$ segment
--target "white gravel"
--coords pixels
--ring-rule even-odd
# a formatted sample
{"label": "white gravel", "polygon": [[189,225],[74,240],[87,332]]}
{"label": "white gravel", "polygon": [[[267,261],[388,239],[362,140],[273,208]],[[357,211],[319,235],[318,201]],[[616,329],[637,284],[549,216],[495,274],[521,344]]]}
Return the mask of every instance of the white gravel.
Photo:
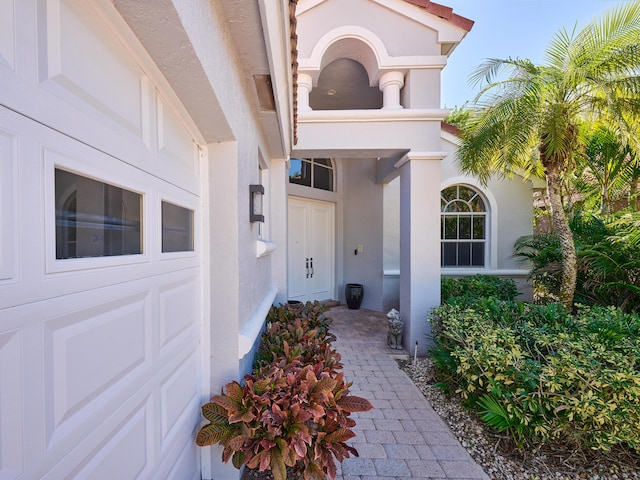
{"label": "white gravel", "polygon": [[530,452],[516,451],[507,434],[502,436],[491,431],[474,415],[462,406],[458,396],[447,397],[436,387],[431,360],[427,358],[419,358],[415,366],[412,361],[399,361],[400,365],[431,403],[434,409],[448,424],[461,443],[492,479],[499,480],[572,480],[576,479],[599,480],[640,480],[640,457],[621,452],[607,455],[592,453],[587,455],[564,451],[560,448],[548,449],[544,451]]}

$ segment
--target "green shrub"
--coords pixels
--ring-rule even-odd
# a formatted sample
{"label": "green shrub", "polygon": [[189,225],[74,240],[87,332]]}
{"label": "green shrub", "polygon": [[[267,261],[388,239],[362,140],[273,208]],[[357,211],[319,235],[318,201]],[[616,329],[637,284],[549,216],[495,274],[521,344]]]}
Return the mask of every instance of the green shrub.
{"label": "green shrub", "polygon": [[640,453],[640,317],[613,308],[580,307],[576,315],[572,315],[557,304],[537,306],[485,299],[472,306],[446,304],[434,310],[433,329],[436,335],[437,358],[450,358],[449,362],[436,362],[442,378],[467,401],[477,407],[485,421],[499,430],[508,431],[518,446],[561,440],[573,445],[606,451],[619,444],[626,444]]}
{"label": "green shrub", "polygon": [[496,276],[482,275],[481,274],[457,278],[441,278],[441,297],[443,302],[454,302],[463,303],[484,297],[490,297],[508,301],[513,301],[519,294],[514,281],[510,279],[504,279]]}
{"label": "green shrub", "polygon": [[[603,219],[585,212],[571,219],[570,226],[574,235],[577,256],[577,272],[576,289],[574,299],[575,303],[606,306],[614,305],[626,312],[640,313],[640,214],[636,213],[609,216]],[[536,300],[543,304],[556,301],[560,282],[562,267],[559,240],[554,234],[538,234],[519,238],[514,246],[514,256],[526,262],[531,269],[530,276],[533,283]]]}
{"label": "green shrub", "polygon": [[309,364],[313,365],[321,361],[325,363],[327,368],[335,370],[341,369],[340,356],[335,351],[330,349],[330,343],[336,339],[329,331],[332,320],[325,315],[327,308],[318,302],[307,302],[306,304],[286,305],[271,308],[267,318],[267,325],[264,333],[261,338],[261,344],[254,360],[254,372],[259,375],[261,371],[268,371],[271,366],[276,364],[285,365],[297,360],[304,364]]}
{"label": "green shrub", "polygon": [[355,421],[350,417],[350,413],[370,410],[373,406],[365,399],[348,394],[351,384],[345,381],[339,354],[330,347],[334,338],[328,331],[330,321],[325,315],[326,308],[316,302],[303,305],[288,305],[272,308],[268,316],[259,354],[256,358],[254,374],[246,376],[244,385],[234,381],[226,385],[224,393],[214,396],[202,408],[203,415],[209,423],[200,428],[196,440],[199,446],[219,444],[223,447],[222,459],[238,468],[244,465],[261,471],[270,470],[275,480],[285,480],[289,471],[298,478],[323,480],[336,477],[337,471],[335,460],[340,461],[359,452],[345,442],[354,436]]}

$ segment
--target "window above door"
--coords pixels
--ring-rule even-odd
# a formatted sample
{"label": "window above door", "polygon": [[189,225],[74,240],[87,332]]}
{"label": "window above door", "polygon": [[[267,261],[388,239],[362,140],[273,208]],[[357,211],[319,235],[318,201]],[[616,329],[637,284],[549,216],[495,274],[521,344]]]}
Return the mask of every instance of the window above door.
{"label": "window above door", "polygon": [[335,176],[333,162],[329,159],[325,158],[309,159],[303,159],[291,158],[289,162],[289,182],[295,184],[323,190],[330,191],[334,191],[334,182]]}

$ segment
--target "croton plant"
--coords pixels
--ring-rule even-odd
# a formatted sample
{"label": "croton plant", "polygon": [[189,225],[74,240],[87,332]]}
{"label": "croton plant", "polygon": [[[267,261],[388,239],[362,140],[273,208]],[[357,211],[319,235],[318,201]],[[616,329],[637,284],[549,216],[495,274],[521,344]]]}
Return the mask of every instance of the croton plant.
{"label": "croton plant", "polygon": [[[328,474],[333,480],[337,472],[335,460],[340,462],[352,454],[358,456],[356,449],[344,443],[356,435],[352,430],[356,423],[349,414],[374,408],[368,400],[349,394],[350,383],[345,381],[341,368],[339,353],[332,349],[323,336],[314,333],[315,343],[313,356],[299,351],[299,344],[292,349],[286,340],[282,341],[280,352],[271,358],[272,364],[268,370],[263,363],[254,375],[245,376],[244,386],[235,381],[226,385],[224,392],[211,398],[202,408],[203,415],[209,421],[198,433],[196,441],[201,446],[219,444],[223,446],[223,462],[231,461],[236,468],[247,467],[261,471],[270,470],[275,480],[286,480],[288,471],[305,480],[324,480]],[[263,337],[263,346],[274,344],[268,339],[271,334],[282,334],[282,326],[271,323]],[[297,319],[289,325],[299,332],[307,323],[306,319]],[[316,363],[303,363],[312,358]],[[309,338],[305,338],[305,344],[309,345]]]}

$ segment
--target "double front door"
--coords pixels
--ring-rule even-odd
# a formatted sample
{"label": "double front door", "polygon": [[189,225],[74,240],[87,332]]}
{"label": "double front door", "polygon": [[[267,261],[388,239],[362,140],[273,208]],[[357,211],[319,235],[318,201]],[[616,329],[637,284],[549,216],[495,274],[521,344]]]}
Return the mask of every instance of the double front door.
{"label": "double front door", "polygon": [[325,202],[289,197],[288,206],[288,296],[289,300],[310,301],[331,299],[334,295],[334,204]]}

